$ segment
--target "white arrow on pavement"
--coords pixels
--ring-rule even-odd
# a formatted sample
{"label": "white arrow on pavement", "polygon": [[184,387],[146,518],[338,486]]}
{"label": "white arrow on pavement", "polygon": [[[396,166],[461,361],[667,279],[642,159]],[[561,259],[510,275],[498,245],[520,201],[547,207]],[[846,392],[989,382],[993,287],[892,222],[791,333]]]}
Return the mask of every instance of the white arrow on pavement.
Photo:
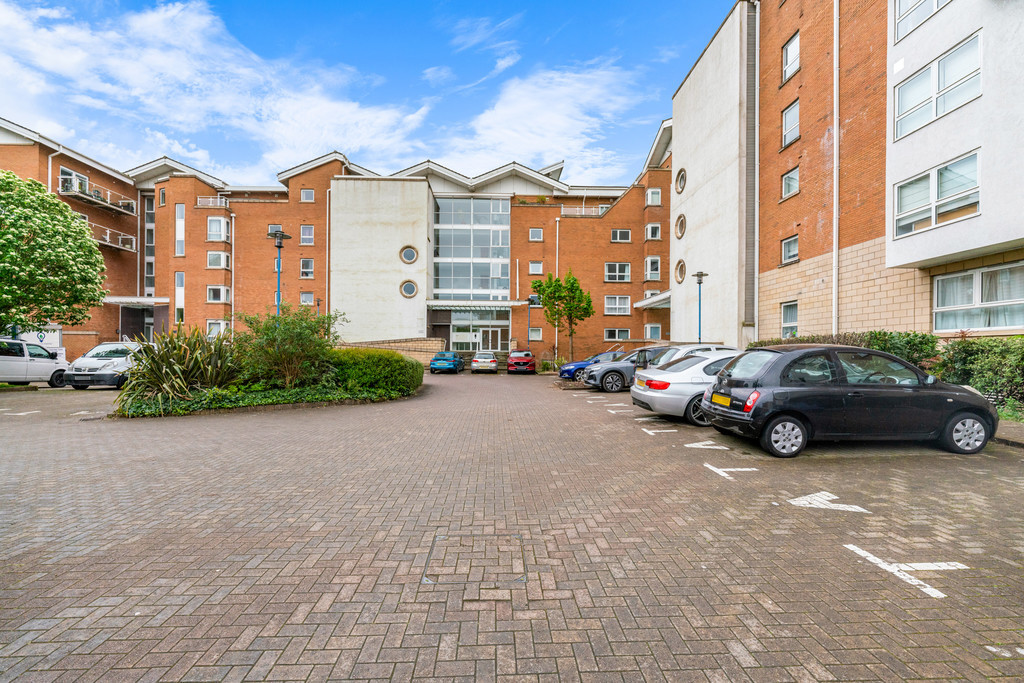
{"label": "white arrow on pavement", "polygon": [[928,595],[937,598],[944,598],[946,595],[922,581],[907,573],[904,567],[909,566],[926,566],[933,567],[940,565],[945,569],[968,569],[970,568],[959,563],[923,563],[919,565],[905,565],[885,562],[855,545],[849,544],[844,546],[858,555],[907,583],[915,586]]}
{"label": "white arrow on pavement", "polygon": [[627,409],[623,410],[608,410],[608,412],[613,414],[630,412],[634,412],[634,410],[632,409]]}
{"label": "white arrow on pavement", "polygon": [[871,513],[860,506],[834,503],[828,502],[837,498],[839,496],[823,491],[796,498],[787,501],[796,506],[820,508],[856,512]]}
{"label": "white arrow on pavement", "polygon": [[708,463],[704,463],[704,466],[708,468],[727,479],[734,480],[734,478],[728,472],[743,472],[758,471],[757,468],[718,468],[713,466]]}
{"label": "white arrow on pavement", "polygon": [[645,428],[642,428],[642,430],[652,436],[657,433],[667,433],[676,432],[679,430],[673,429],[657,430],[653,430]]}
{"label": "white arrow on pavement", "polygon": [[705,440],[707,441],[698,442],[684,445],[686,447],[690,448],[707,449],[729,450],[728,447],[718,444],[711,440]]}

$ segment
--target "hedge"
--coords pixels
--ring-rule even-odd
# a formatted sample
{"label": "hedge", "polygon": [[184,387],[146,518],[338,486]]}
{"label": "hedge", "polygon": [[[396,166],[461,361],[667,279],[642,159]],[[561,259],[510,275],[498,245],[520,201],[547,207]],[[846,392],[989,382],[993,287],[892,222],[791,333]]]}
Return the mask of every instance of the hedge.
{"label": "hedge", "polygon": [[360,390],[373,390],[397,393],[404,396],[412,394],[423,383],[424,367],[420,362],[391,350],[364,348],[333,349],[328,353],[329,360],[335,369],[334,380],[339,388],[355,391]]}
{"label": "hedge", "polygon": [[930,334],[914,332],[892,332],[881,330],[873,331],[815,335],[764,340],[751,343],[748,348],[799,343],[818,344],[837,344],[862,347],[885,352],[895,355],[919,366],[927,366],[938,354],[938,337]]}

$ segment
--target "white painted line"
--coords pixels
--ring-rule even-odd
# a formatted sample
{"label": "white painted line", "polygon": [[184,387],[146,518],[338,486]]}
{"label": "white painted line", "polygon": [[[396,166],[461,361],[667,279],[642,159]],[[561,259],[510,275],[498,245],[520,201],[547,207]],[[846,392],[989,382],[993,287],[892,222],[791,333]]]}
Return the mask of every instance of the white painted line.
{"label": "white painted line", "polygon": [[35,411],[30,411],[18,413],[7,413],[7,415],[12,416],[23,416],[42,412],[38,410],[33,410]]}
{"label": "white painted line", "polygon": [[615,403],[613,404],[605,404],[608,406],[613,406],[611,407],[618,406],[620,407],[625,406],[629,406],[633,404],[621,403]]}
{"label": "white painted line", "polygon": [[828,502],[837,498],[839,496],[824,491],[792,499],[787,501],[796,506],[838,510],[856,512],[860,512],[870,514],[868,510],[860,506],[834,503]]}
{"label": "white painted line", "polygon": [[937,563],[920,563],[900,564],[894,565],[904,571],[937,571],[961,569],[969,569],[969,566],[956,562],[941,562]]}
{"label": "white painted line", "polygon": [[640,417],[634,418],[634,420],[639,421],[653,421],[660,420],[660,418],[653,416],[647,416],[645,417]]}
{"label": "white painted line", "polygon": [[916,586],[923,592],[931,597],[940,598],[946,597],[945,594],[932,587],[928,584],[915,578],[900,568],[900,565],[888,563],[859,548],[855,545],[850,544],[843,546],[854,552],[865,559],[909,584]]}
{"label": "white painted line", "polygon": [[80,411],[70,414],[73,416],[90,414],[91,412],[92,411],[82,410],[84,411]]}
{"label": "white painted line", "polygon": [[729,480],[736,480],[728,472],[743,472],[758,471],[757,468],[718,468],[713,466],[708,463],[704,463],[704,466],[710,469],[720,475]]}
{"label": "white painted line", "polygon": [[728,447],[718,444],[711,440],[705,440],[707,441],[698,442],[684,445],[686,447],[691,448],[725,450],[729,450]]}
{"label": "white painted line", "polygon": [[12,409],[8,408],[0,408],[0,412],[4,411],[8,411]]}
{"label": "white painted line", "polygon": [[1014,652],[1017,654],[1024,655],[1024,647],[1015,647],[1013,652],[1007,649],[990,646],[985,646],[985,649],[999,656],[1009,658],[1014,656]]}
{"label": "white painted line", "polygon": [[659,430],[653,430],[645,428],[641,430],[653,436],[657,433],[667,433],[676,432],[679,431],[675,429]]}
{"label": "white painted line", "polygon": [[592,400],[588,400],[587,403],[599,403],[607,401],[607,399],[596,399]]}
{"label": "white painted line", "polygon": [[614,414],[621,413],[636,412],[632,409],[627,409],[625,410],[608,410],[608,412]]}

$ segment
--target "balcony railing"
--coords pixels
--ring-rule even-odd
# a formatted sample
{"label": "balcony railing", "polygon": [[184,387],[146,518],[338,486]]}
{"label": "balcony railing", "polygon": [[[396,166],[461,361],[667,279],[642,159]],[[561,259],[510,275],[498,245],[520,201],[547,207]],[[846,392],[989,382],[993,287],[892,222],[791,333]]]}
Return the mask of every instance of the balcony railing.
{"label": "balcony railing", "polygon": [[228,208],[229,206],[228,198],[221,196],[198,196],[197,199],[196,206],[200,208]]}
{"label": "balcony railing", "polygon": [[93,232],[93,236],[101,246],[107,246],[131,252],[136,252],[136,237],[132,235],[91,222],[88,222]]}
{"label": "balcony railing", "polygon": [[135,199],[103,187],[81,176],[60,176],[60,195],[73,197],[85,203],[100,207],[114,212],[135,216],[137,207]]}
{"label": "balcony railing", "polygon": [[561,213],[562,216],[601,216],[607,209],[607,207],[588,207],[562,206]]}

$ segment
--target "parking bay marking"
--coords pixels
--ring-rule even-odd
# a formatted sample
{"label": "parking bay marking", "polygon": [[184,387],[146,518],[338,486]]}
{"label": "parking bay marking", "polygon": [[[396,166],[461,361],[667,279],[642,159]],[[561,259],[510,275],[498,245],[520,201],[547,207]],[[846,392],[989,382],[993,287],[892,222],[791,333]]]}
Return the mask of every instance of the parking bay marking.
{"label": "parking bay marking", "polygon": [[[1014,653],[1007,649],[990,646],[985,646],[985,649],[999,656],[1008,658],[1014,656]],[[1020,647],[1015,647],[1014,649],[1017,654],[1024,655],[1024,648]]]}
{"label": "parking bay marking", "polygon": [[618,410],[610,410],[609,408],[608,412],[613,414],[630,412],[634,412],[634,410],[632,409]]}
{"label": "parking bay marking", "polygon": [[6,415],[11,416],[23,416],[41,412],[42,411],[36,410],[32,410],[34,411],[30,411],[18,413],[6,413]]}
{"label": "parking bay marking", "polygon": [[796,506],[810,507],[857,512],[871,514],[869,511],[862,507],[854,505],[831,503],[830,501],[839,497],[826,491],[820,492],[788,500],[792,504]]}
{"label": "parking bay marking", "polygon": [[707,441],[697,442],[689,444],[685,444],[685,447],[690,448],[706,449],[725,450],[729,450],[729,447],[721,445],[711,440],[705,440]]}
{"label": "parking bay marking", "polygon": [[743,472],[758,471],[757,468],[718,468],[713,466],[708,463],[704,463],[704,466],[710,469],[720,475],[729,480],[736,480],[728,472]]}
{"label": "parking bay marking", "polygon": [[659,430],[655,429],[655,430],[644,428],[641,430],[653,436],[658,433],[673,433],[679,431],[675,429],[665,429]]}
{"label": "parking bay marking", "polygon": [[932,597],[939,598],[945,598],[945,594],[907,573],[909,567],[927,567],[931,570],[942,569],[969,569],[969,567],[960,563],[953,562],[937,563],[903,564],[888,563],[880,559],[855,545],[849,544],[843,546],[854,552],[863,558],[904,581],[919,588],[923,592]]}

